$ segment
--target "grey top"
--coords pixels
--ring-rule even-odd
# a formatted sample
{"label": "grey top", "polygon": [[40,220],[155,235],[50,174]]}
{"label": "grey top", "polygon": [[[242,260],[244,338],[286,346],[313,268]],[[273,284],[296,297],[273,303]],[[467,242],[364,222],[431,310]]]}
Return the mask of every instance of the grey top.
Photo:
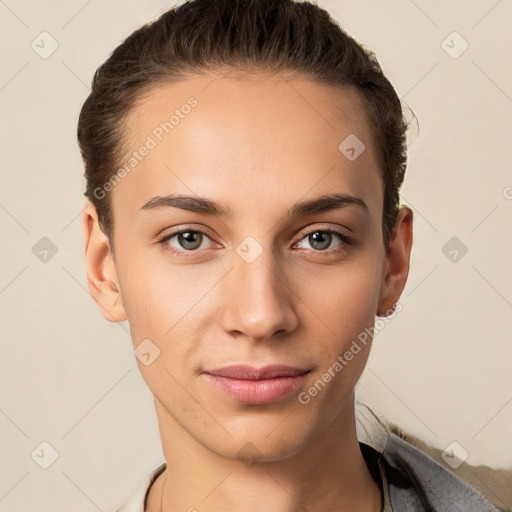
{"label": "grey top", "polygon": [[361,449],[370,469],[376,458],[382,464],[387,482],[391,511],[396,512],[498,512],[500,511],[480,493],[420,450],[389,431],[384,449],[380,454],[375,448],[360,442]]}
{"label": "grey top", "polygon": [[[361,451],[372,475],[381,487],[383,495],[383,512],[499,512],[498,508],[493,505],[481,494],[417,448],[389,431],[384,451],[380,452],[373,447],[360,441]],[[115,512],[144,512],[147,496],[151,486],[156,479],[166,468],[165,461],[152,471],[142,483],[135,494]]]}

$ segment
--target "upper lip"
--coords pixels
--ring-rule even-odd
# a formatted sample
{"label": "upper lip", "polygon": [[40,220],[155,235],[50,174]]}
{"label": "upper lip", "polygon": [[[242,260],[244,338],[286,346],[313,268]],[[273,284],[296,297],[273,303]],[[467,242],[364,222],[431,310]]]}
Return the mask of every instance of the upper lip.
{"label": "upper lip", "polygon": [[305,368],[300,368],[279,364],[268,365],[263,367],[257,368],[248,365],[238,364],[206,371],[204,372],[212,375],[245,380],[258,380],[301,375],[308,372],[311,369]]}

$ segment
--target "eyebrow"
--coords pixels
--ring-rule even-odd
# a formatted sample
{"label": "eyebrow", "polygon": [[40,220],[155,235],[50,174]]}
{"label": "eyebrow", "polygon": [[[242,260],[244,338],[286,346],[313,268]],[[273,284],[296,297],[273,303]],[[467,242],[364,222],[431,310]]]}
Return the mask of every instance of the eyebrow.
{"label": "eyebrow", "polygon": [[[218,217],[231,218],[235,215],[229,206],[225,206],[212,200],[195,196],[188,196],[177,194],[172,194],[165,196],[156,196],[152,198],[139,209],[142,210],[150,210],[160,208],[177,208],[196,213]],[[336,194],[328,194],[309,200],[296,202],[285,214],[290,218],[305,216],[310,214],[330,211],[342,208],[348,205],[356,205],[361,207],[364,211],[368,213],[369,209],[366,203],[359,197],[348,194],[334,193]]]}

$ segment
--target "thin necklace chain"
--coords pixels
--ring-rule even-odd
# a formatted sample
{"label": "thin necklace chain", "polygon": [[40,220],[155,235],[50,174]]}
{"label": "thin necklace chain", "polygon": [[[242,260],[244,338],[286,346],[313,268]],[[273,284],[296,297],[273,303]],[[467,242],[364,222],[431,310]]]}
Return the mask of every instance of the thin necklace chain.
{"label": "thin necklace chain", "polygon": [[[167,479],[167,474],[166,474],[162,490],[161,503],[160,508],[160,512],[164,512],[163,509],[163,502],[165,487]],[[377,512],[381,512],[382,508],[379,507],[377,511]],[[384,506],[384,499],[382,495],[381,494],[383,503]],[[379,462],[380,464],[380,459]]]}
{"label": "thin necklace chain", "polygon": [[161,499],[160,512],[163,512],[163,502],[165,486],[167,479],[167,473],[166,475],[163,486],[162,495]]}

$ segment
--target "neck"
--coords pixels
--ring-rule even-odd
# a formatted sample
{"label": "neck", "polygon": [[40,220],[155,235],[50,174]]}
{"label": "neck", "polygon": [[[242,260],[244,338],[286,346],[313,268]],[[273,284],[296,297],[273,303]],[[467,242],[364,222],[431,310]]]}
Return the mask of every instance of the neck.
{"label": "neck", "polygon": [[225,512],[235,510],[243,510],[249,512],[262,512],[270,509],[285,512],[336,510],[342,512],[381,512],[383,504],[380,487],[371,475],[360,450],[356,433],[353,400],[349,401],[326,430],[304,449],[287,458],[268,462],[245,463],[217,455],[200,443],[177,424],[156,399],[156,409],[167,467],[150,489],[146,512],[177,511]]}

